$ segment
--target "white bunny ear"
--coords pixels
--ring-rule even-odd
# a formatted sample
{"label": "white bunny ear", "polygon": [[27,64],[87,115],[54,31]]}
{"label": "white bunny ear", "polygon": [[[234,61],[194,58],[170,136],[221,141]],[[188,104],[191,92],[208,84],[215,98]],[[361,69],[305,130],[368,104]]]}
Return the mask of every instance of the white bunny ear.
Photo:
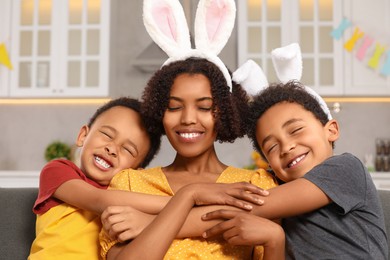
{"label": "white bunny ear", "polygon": [[148,33],[156,44],[170,57],[174,56],[181,52],[185,52],[191,50],[190,36],[184,12],[180,3],[178,0],[144,0],[143,9],[143,14],[144,24]]}
{"label": "white bunny ear", "polygon": [[[273,50],[271,54],[274,67],[276,71],[277,76],[282,83],[286,83],[291,80],[296,80],[300,81],[302,74],[303,67],[302,64],[302,56],[300,46],[296,43],[292,43],[292,44],[279,48]],[[310,87],[304,86],[305,90],[312,96],[316,99],[327,116],[330,121],[332,116],[328,107],[326,103],[321,96]]]}
{"label": "white bunny ear", "polygon": [[277,76],[282,83],[286,83],[290,80],[300,80],[302,76],[302,57],[300,47],[296,42],[281,48],[274,49],[271,53],[273,64],[276,71]]}
{"label": "white bunny ear", "polygon": [[236,11],[235,0],[200,0],[197,9],[195,21],[195,41],[196,49],[206,52],[212,52],[215,56],[219,54],[226,44],[234,27]]}
{"label": "white bunny ear", "polygon": [[256,62],[252,60],[248,60],[234,72],[232,77],[233,81],[241,85],[251,97],[255,95],[268,86],[268,81],[262,69]]}
{"label": "white bunny ear", "polygon": [[216,65],[222,72],[231,91],[232,89],[232,82],[230,74],[224,63],[220,59],[217,55],[223,48],[226,44],[233,30],[236,10],[234,0],[200,0],[198,6],[195,22],[195,49],[191,49],[190,35],[182,6],[178,0],[144,0],[143,12],[144,24],[149,34],[156,44],[169,56],[168,60],[164,62],[164,66],[176,61],[183,60],[193,57],[206,59]]}

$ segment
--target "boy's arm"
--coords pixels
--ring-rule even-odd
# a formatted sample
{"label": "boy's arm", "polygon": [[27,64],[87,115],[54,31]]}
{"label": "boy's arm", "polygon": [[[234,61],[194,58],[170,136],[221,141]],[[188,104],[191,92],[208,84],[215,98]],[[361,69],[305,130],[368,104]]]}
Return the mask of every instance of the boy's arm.
{"label": "boy's arm", "polygon": [[[318,209],[331,203],[331,199],[318,187],[313,183],[303,178],[300,178],[295,180],[273,188],[269,190],[269,196],[264,197],[264,205],[260,206],[254,205],[252,212],[252,214],[269,219],[277,219],[294,216],[310,212]],[[231,213],[223,210],[218,210],[216,211],[207,213],[202,219],[205,220],[223,219]],[[221,225],[217,225],[212,229],[207,232],[209,236],[221,233],[222,231]]]}
{"label": "boy's arm", "polygon": [[54,193],[53,196],[58,199],[75,207],[101,214],[108,206],[123,205],[130,206],[140,211],[151,214],[156,214],[160,212],[171,198],[167,196],[148,195],[148,194],[117,190],[106,190],[97,188],[79,179],[72,179],[61,184]]}
{"label": "boy's arm", "polygon": [[313,211],[325,206],[332,202],[331,200],[320,188],[310,181],[304,178],[300,178],[276,187],[269,190],[270,194],[268,197],[264,198],[265,202],[264,207],[254,207],[253,214],[270,219],[277,219],[299,215]]}

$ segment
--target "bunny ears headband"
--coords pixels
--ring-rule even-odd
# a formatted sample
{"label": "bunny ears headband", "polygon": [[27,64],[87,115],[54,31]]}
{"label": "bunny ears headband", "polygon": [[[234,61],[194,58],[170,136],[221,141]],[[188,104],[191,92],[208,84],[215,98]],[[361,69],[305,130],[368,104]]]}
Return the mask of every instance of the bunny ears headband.
{"label": "bunny ears headband", "polygon": [[233,30],[236,12],[236,9],[234,0],[200,0],[198,6],[195,19],[195,44],[196,48],[192,49],[188,27],[182,6],[178,0],[144,0],[143,11],[144,24],[147,31],[153,40],[169,57],[163,66],[179,60],[184,60],[190,57],[204,58],[213,63],[220,69],[226,79],[228,85],[232,90],[232,80],[229,71],[219,57],[217,56],[226,44]]}
{"label": "bunny ears headband", "polygon": [[[182,6],[178,0],[144,0],[143,11],[144,24],[147,31],[153,40],[168,56],[168,60],[164,62],[163,66],[167,65],[175,61],[184,60],[191,57],[203,58],[215,64],[223,74],[230,89],[232,92],[232,80],[243,86],[250,95],[254,95],[263,89],[268,86],[268,81],[262,70],[254,61],[250,60],[233,73],[233,77],[231,77],[229,71],[217,55],[219,54],[226,44],[233,30],[236,12],[235,0],[199,0],[195,18],[195,44],[196,48],[192,49],[188,27]],[[302,58],[300,48],[298,44],[294,43],[289,45],[272,51],[272,58],[275,70],[280,81],[284,83],[290,80],[300,80],[302,75]],[[313,96],[317,100],[328,117],[329,121],[332,117],[325,102],[315,91],[310,88],[305,86],[306,91]]]}
{"label": "bunny ears headband", "polygon": [[[273,63],[277,76],[282,83],[286,83],[291,80],[300,80],[302,75],[302,57],[300,47],[296,42],[281,48],[274,49],[271,53]],[[267,79],[262,70],[254,61],[249,60],[233,74],[233,80],[243,86],[249,95],[254,95],[269,86]],[[316,99],[327,116],[330,121],[332,116],[326,103],[321,96],[310,87],[304,86],[305,90]]]}

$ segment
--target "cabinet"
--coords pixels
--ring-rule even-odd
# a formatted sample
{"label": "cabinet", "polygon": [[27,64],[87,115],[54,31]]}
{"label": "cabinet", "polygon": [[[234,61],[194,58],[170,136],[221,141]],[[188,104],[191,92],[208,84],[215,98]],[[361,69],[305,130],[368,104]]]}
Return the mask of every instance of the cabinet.
{"label": "cabinet", "polygon": [[10,58],[13,64],[13,70],[0,71],[4,77],[9,80],[0,82],[1,95],[11,97],[95,97],[108,95],[109,57],[109,23],[110,5],[109,0],[68,0],[64,1],[44,0],[3,0],[5,8],[0,8],[0,15],[7,17],[9,32],[2,36],[8,38]]}
{"label": "cabinet", "polygon": [[[240,29],[238,34],[239,56],[240,65],[247,59],[253,59],[261,65],[270,82],[278,81],[274,71],[270,54],[273,49],[295,42],[299,43],[301,47],[303,60],[303,73],[301,81],[312,88],[323,96],[351,96],[390,95],[390,76],[385,77],[367,66],[366,62],[375,50],[374,46],[366,50],[367,59],[362,61],[356,59],[356,52],[362,43],[358,42],[352,52],[345,51],[344,44],[350,39],[353,32],[353,27],[346,29],[341,39],[337,40],[331,37],[331,33],[340,23],[345,16],[354,23],[367,24],[367,32],[373,35],[377,33],[371,28],[377,28],[378,39],[382,37],[385,42],[390,40],[390,11],[389,0],[377,0],[373,2],[362,0],[347,0],[341,1],[323,0],[248,0],[246,1],[238,1],[238,25]],[[384,23],[372,18],[379,16],[385,19]]]}
{"label": "cabinet", "polygon": [[[390,0],[377,0],[373,1],[357,0],[344,1],[343,8],[344,16],[348,18],[352,26],[345,30],[343,37],[344,42],[348,41],[353,35],[355,29],[357,28],[365,34],[359,39],[353,52],[351,54],[344,51],[345,77],[344,85],[346,95],[385,95],[390,96],[390,75],[385,76],[381,73],[381,69],[386,61],[390,62],[390,54],[389,50],[390,42]],[[380,48],[385,47],[378,61],[377,67],[372,69],[368,64],[375,55],[378,46]],[[357,59],[356,55],[359,48],[361,48],[366,40],[371,41],[371,45],[367,48],[366,55],[364,55],[362,60]]]}

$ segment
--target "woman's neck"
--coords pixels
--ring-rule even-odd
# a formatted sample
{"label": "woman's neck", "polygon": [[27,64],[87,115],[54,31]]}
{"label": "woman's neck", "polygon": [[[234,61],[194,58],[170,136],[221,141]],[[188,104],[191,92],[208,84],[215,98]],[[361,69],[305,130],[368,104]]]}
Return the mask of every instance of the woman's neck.
{"label": "woman's neck", "polygon": [[187,157],[177,154],[172,164],[163,168],[167,171],[172,172],[181,172],[185,171],[191,174],[197,174],[210,173],[219,174],[228,167],[220,161],[215,151],[214,147],[207,152],[195,157]]}
{"label": "woman's neck", "polygon": [[221,162],[218,158],[214,149],[213,151],[194,157],[187,157],[177,154],[173,163],[168,166],[163,168],[164,173],[173,192],[175,193],[181,188],[186,185],[193,183],[198,183],[202,182],[211,183],[215,183],[218,179],[221,174],[227,167],[226,165]]}

